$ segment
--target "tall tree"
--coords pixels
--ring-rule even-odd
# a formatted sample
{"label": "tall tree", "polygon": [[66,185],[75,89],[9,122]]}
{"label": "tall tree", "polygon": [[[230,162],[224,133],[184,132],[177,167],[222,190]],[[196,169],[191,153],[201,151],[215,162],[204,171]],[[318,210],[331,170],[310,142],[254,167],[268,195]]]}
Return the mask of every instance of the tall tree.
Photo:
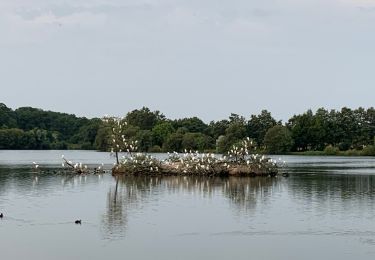
{"label": "tall tree", "polygon": [[150,130],[159,122],[165,119],[165,116],[158,111],[154,111],[154,112],[150,111],[150,109],[146,107],[142,107],[139,111],[138,109],[132,111],[127,114],[125,119],[128,123],[129,124],[138,127],[142,130]]}
{"label": "tall tree", "polygon": [[15,113],[3,103],[0,103],[0,129],[3,128],[16,128],[17,126],[17,122],[15,117]]}
{"label": "tall tree", "polygon": [[264,139],[265,151],[271,154],[283,154],[288,152],[292,149],[293,141],[291,133],[288,129],[287,127],[280,125],[275,125],[275,126],[269,129],[266,134]]}
{"label": "tall tree", "polygon": [[251,117],[247,124],[247,135],[251,138],[255,140],[259,146],[262,146],[263,144],[264,137],[267,131],[278,123],[272,116],[271,113],[266,110],[262,110],[260,114],[258,115],[251,115]]}
{"label": "tall tree", "polygon": [[153,139],[153,144],[161,147],[170,134],[171,134],[176,131],[175,130],[171,122],[167,121],[165,121],[158,124],[152,129]]}
{"label": "tall tree", "polygon": [[175,129],[181,128],[185,128],[188,132],[199,132],[204,133],[207,129],[208,126],[200,119],[197,117],[194,117],[190,118],[186,118],[175,120],[172,123]]}

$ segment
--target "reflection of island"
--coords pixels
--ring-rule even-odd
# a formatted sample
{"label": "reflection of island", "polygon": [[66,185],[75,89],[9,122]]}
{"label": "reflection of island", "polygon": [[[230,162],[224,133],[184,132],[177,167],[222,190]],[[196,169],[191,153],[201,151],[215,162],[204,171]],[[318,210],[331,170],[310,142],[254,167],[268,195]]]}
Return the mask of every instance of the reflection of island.
{"label": "reflection of island", "polygon": [[229,198],[232,205],[236,207],[240,212],[247,212],[254,209],[258,203],[266,203],[270,199],[272,194],[276,191],[280,191],[281,187],[280,178],[230,178],[224,182],[223,193],[225,196]]}
{"label": "reflection of island", "polygon": [[237,214],[252,213],[260,206],[267,205],[278,194],[289,194],[293,200],[301,200],[297,203],[306,207],[314,207],[321,204],[330,203],[331,207],[322,207],[328,209],[335,209],[335,207],[367,207],[373,204],[375,197],[375,176],[367,175],[333,175],[317,173],[318,174],[306,174],[294,175],[288,179],[280,178],[255,178],[247,177],[219,178],[176,176],[162,177],[132,176],[120,177],[116,197],[115,193],[115,182],[108,193],[107,210],[103,218],[103,229],[105,237],[111,239],[125,236],[128,217],[132,212],[148,205],[151,200],[155,201],[168,194],[193,194],[208,197],[220,194],[226,198]]}
{"label": "reflection of island", "polygon": [[131,211],[139,209],[147,205],[151,199],[156,200],[163,194],[172,194],[189,193],[200,194],[203,196],[211,196],[214,194],[220,193],[234,204],[238,210],[242,211],[254,208],[259,198],[263,201],[267,200],[278,182],[278,178],[250,177],[238,177],[220,178],[175,176],[163,177],[131,176],[124,176],[119,178],[117,190],[115,182],[112,188],[108,191],[107,198],[107,208],[102,221],[102,229],[104,237],[108,239],[117,239],[125,236],[128,217]]}

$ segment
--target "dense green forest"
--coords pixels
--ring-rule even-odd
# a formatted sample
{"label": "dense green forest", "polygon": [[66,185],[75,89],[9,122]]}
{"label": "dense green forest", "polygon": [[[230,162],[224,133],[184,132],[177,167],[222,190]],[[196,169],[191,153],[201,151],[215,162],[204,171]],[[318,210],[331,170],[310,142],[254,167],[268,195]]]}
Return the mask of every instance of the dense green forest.
{"label": "dense green forest", "polygon": [[[310,110],[302,114],[295,115],[284,124],[272,117],[271,113],[266,110],[257,115],[252,115],[248,118],[235,114],[231,114],[228,119],[206,123],[196,117],[171,120],[158,111],[150,111],[147,107],[128,112],[124,118],[127,124],[124,134],[128,140],[138,140],[139,151],[156,152],[194,150],[203,151],[215,151],[220,153],[228,151],[232,145],[249,136],[258,147],[258,151],[277,154],[296,152],[308,154],[337,154],[360,155],[375,155],[374,141],[375,131],[375,109],[371,107],[367,109],[359,108],[354,110],[344,107],[339,111],[320,108],[315,113]],[[0,102],[0,149],[91,149],[105,151],[110,149],[110,126],[98,118],[89,119],[68,114],[49,111],[28,107],[23,107],[13,110]]]}

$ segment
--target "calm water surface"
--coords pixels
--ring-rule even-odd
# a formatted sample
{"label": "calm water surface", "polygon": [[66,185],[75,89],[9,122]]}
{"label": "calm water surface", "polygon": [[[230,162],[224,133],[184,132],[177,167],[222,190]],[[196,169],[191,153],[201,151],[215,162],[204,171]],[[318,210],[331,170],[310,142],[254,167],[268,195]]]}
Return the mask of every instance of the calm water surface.
{"label": "calm water surface", "polygon": [[[116,181],[110,174],[83,176],[68,176],[60,172],[61,156],[62,152],[68,158],[94,166],[103,162],[109,169],[113,159],[107,153],[72,151],[0,151],[0,211],[6,215],[0,222],[0,254],[2,259],[195,259],[375,259],[375,158],[311,157],[283,156],[288,163],[289,178],[198,178],[176,177],[154,178],[141,177],[121,179],[115,196]],[[42,167],[40,172],[32,171],[31,164],[35,160]],[[75,219],[82,219],[82,225],[74,225]]]}

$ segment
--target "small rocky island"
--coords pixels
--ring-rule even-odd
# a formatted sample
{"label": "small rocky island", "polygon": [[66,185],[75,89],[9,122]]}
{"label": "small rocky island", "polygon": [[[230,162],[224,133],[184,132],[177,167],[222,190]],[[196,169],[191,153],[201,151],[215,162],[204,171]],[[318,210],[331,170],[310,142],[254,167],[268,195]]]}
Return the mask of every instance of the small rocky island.
{"label": "small rocky island", "polygon": [[[257,148],[251,139],[247,138],[237,143],[224,155],[220,155],[212,153],[200,153],[197,151],[186,151],[183,153],[168,153],[167,159],[163,156],[155,157],[149,154],[138,152],[138,141],[134,140],[129,140],[124,133],[124,129],[127,123],[123,119],[114,117],[105,117],[103,120],[111,131],[111,135],[109,137],[112,148],[111,153],[115,158],[116,161],[112,169],[112,175],[117,176],[123,175],[166,176],[170,175],[199,176],[218,176],[222,177],[227,176],[260,176],[273,177],[280,173],[280,169],[284,168],[285,164],[281,159],[277,161],[260,154],[255,153]],[[91,170],[86,165],[69,161],[62,156],[63,161],[62,165],[76,174],[104,173],[103,164]]]}
{"label": "small rocky island", "polygon": [[[188,151],[184,153],[168,153],[168,159],[160,160],[150,155],[142,153],[134,153],[127,149],[127,155],[122,157],[114,166],[112,170],[112,175],[171,175],[214,176],[266,176],[275,177],[279,172],[279,168],[284,162],[274,160],[261,155],[250,153],[253,148],[251,139],[247,138],[237,145],[234,145],[227,155],[223,155],[219,156],[212,153],[203,153]],[[136,142],[129,147],[136,148]],[[114,153],[118,159],[118,154],[115,151]]]}

